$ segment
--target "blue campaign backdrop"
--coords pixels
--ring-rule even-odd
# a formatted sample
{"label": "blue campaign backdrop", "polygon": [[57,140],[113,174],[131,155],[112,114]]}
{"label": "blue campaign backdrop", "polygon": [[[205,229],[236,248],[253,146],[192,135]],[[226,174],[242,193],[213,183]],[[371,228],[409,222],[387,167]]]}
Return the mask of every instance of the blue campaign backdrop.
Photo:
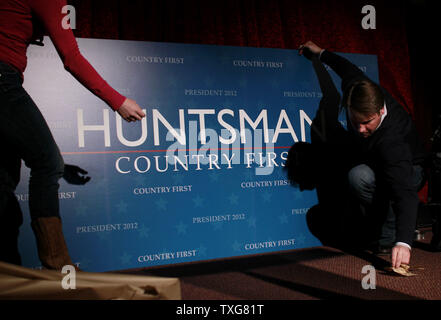
{"label": "blue campaign backdrop", "polygon": [[[50,40],[45,38],[45,47],[30,47],[24,85],[44,115],[67,163],[76,165],[88,171],[92,179],[84,186],[70,185],[61,179],[59,195],[65,237],[73,260],[85,271],[108,271],[222,258],[317,246],[321,243],[309,232],[305,219],[307,210],[317,202],[315,191],[301,191],[289,184],[283,166],[290,146],[297,141],[310,141],[310,121],[314,118],[321,96],[320,88],[310,61],[298,55],[296,50],[111,40],[78,39],[80,50],[110,85],[123,94],[136,100],[148,115],[142,122],[126,123],[104,103],[81,85],[65,70]],[[19,241],[23,264],[29,267],[39,267],[39,263],[34,237],[31,230],[27,203],[29,170],[23,166],[21,182],[16,191],[25,218]],[[377,59],[374,55],[342,54],[362,69],[373,81],[378,81]],[[339,89],[340,79],[331,71],[331,75]]]}

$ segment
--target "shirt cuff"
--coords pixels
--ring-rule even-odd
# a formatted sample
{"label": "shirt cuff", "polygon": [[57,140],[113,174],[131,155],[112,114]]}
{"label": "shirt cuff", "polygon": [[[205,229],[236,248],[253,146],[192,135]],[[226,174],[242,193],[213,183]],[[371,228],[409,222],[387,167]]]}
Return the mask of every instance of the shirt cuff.
{"label": "shirt cuff", "polygon": [[319,59],[321,59],[321,56],[322,54],[325,50],[326,49],[322,49],[319,54]]}
{"label": "shirt cuff", "polygon": [[411,250],[411,246],[409,244],[402,242],[397,242],[396,241],[395,246],[400,245],[406,247],[410,250]]}

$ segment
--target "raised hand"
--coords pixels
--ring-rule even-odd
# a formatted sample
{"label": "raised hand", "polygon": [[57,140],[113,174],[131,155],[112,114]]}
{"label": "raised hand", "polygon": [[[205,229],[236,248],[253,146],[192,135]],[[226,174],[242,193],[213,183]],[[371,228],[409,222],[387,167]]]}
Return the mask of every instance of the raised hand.
{"label": "raised hand", "polygon": [[304,54],[306,58],[310,59],[311,58],[311,54],[319,55],[323,49],[311,41],[307,41],[307,42],[299,46],[298,51],[299,49],[299,55],[303,55]]}

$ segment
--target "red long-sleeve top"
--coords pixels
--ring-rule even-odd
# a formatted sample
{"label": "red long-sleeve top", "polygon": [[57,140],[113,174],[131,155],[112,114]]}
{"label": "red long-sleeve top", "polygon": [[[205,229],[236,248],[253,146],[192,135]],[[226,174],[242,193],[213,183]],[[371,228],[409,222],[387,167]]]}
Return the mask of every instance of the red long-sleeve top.
{"label": "red long-sleeve top", "polygon": [[81,83],[94,94],[107,103],[113,110],[117,110],[124,102],[125,98],[110,86],[97,72],[83,56],[80,52],[72,30],[70,28],[64,29],[62,25],[62,19],[66,15],[62,13],[62,8],[67,4],[65,0],[0,0],[0,61],[7,63],[23,73],[26,67],[27,61],[26,51],[28,46],[35,38],[38,32],[40,23],[51,39],[66,69]]}

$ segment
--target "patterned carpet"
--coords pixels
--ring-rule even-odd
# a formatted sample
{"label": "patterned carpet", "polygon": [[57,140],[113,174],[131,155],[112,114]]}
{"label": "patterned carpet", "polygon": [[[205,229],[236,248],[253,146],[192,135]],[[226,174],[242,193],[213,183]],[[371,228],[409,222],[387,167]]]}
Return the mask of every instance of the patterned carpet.
{"label": "patterned carpet", "polygon": [[[179,277],[181,281],[182,295],[183,300],[234,300],[238,299],[255,300],[289,300],[296,299],[305,300],[338,299],[342,298],[358,300],[441,300],[441,252],[431,252],[429,247],[431,231],[425,233],[425,239],[415,242],[410,266],[424,268],[414,272],[418,275],[410,277],[396,276],[385,271],[383,267],[390,266],[389,256],[376,256],[366,252],[350,253],[328,247],[318,247],[250,257],[196,263],[133,271],[138,274],[174,277]],[[362,268],[367,265],[375,266],[375,289],[363,289],[362,281],[365,276],[372,275],[372,270],[362,273]],[[372,285],[372,281],[367,282]]]}

